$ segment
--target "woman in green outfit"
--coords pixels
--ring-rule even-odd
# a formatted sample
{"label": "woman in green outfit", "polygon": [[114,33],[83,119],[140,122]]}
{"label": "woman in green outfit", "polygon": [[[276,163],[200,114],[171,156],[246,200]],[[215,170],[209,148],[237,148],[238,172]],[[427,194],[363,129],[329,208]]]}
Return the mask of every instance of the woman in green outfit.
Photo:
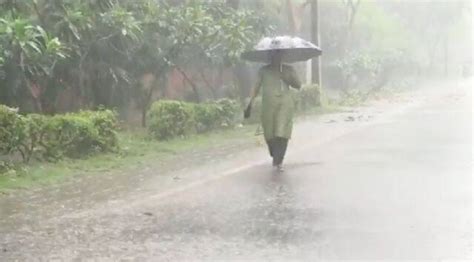
{"label": "woman in green outfit", "polygon": [[273,159],[273,164],[279,171],[283,170],[282,165],[289,139],[291,137],[295,104],[290,88],[301,89],[301,84],[293,67],[289,65],[282,64],[282,57],[285,51],[279,49],[270,51],[271,63],[259,69],[257,82],[251,93],[250,103],[245,112],[245,116],[249,117],[252,104],[256,96],[261,92],[262,94],[262,113],[261,118],[264,135],[270,154]]}

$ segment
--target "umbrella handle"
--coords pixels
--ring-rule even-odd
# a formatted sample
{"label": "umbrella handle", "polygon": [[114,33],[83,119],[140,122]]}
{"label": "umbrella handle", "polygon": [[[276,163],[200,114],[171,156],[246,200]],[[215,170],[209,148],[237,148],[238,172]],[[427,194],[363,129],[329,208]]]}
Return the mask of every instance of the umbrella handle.
{"label": "umbrella handle", "polygon": [[283,91],[284,89],[283,82],[284,82],[283,78],[283,74],[282,65],[280,62],[280,90]]}

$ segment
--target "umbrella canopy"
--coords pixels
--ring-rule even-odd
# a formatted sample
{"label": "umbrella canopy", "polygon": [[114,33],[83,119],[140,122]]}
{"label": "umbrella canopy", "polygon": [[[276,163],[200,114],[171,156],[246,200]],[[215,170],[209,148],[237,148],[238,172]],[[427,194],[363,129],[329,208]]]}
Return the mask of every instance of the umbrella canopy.
{"label": "umbrella canopy", "polygon": [[254,50],[244,52],[241,57],[246,60],[255,62],[270,63],[271,59],[270,55],[272,50],[279,50],[283,51],[282,60],[283,63],[291,63],[305,61],[322,54],[321,49],[312,43],[298,37],[284,36],[277,36],[275,37],[264,37],[254,48]]}

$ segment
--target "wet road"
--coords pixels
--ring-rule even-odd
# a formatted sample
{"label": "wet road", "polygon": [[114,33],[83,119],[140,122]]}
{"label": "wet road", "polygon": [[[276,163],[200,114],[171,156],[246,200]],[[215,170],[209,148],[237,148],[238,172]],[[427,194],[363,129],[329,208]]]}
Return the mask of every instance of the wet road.
{"label": "wet road", "polygon": [[448,95],[392,115],[384,119],[360,126],[323,142],[318,142],[317,129],[303,141],[295,139],[286,162],[286,171],[282,174],[274,173],[263,158],[253,164],[236,167],[220,177],[201,181],[170,192],[157,195],[144,194],[129,201],[123,200],[114,204],[120,208],[94,210],[37,223],[0,236],[5,251],[0,250],[0,260],[65,259],[130,260],[147,261],[206,260],[210,259],[297,260],[317,261],[322,260],[461,260],[471,261],[472,195],[471,97],[461,95]]}

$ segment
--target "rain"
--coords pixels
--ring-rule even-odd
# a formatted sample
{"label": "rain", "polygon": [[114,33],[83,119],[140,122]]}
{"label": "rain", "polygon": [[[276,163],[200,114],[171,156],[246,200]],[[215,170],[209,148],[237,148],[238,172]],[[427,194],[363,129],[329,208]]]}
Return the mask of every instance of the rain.
{"label": "rain", "polygon": [[0,262],[7,261],[474,261],[472,202],[473,135],[472,1],[466,0],[31,0],[0,0]]}

